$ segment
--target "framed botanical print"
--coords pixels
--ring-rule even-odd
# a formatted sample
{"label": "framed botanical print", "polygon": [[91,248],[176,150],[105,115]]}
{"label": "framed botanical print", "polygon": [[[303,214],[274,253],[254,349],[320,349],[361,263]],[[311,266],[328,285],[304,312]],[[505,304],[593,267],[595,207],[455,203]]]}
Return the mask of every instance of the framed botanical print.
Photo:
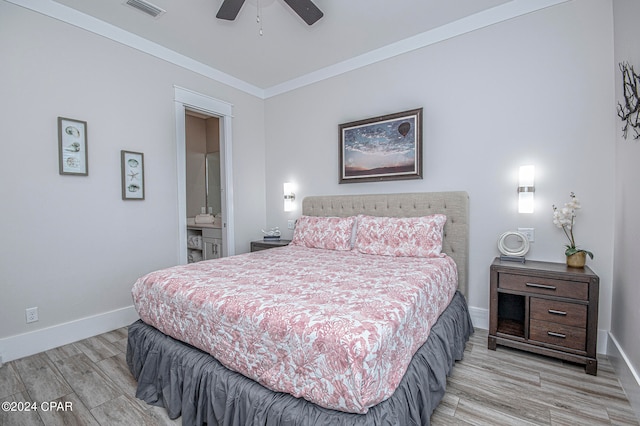
{"label": "framed botanical print", "polygon": [[59,170],[60,175],[71,175],[88,176],[87,136],[87,122],[63,117],[58,117],[58,132]]}
{"label": "framed botanical print", "polygon": [[121,170],[122,192],[122,200],[145,200],[144,160],[144,155],[143,153],[121,150]]}

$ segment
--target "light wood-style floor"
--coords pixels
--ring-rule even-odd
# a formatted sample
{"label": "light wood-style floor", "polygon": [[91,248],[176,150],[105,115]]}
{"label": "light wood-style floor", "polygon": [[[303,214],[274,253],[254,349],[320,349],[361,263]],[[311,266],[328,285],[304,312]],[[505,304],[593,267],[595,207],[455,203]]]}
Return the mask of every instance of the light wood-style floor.
{"label": "light wood-style floor", "polygon": [[[639,425],[607,358],[599,358],[598,377],[586,375],[581,367],[548,358],[500,347],[495,351],[487,351],[487,331],[477,329],[467,346],[464,360],[456,364],[448,381],[447,393],[431,419],[434,425]],[[0,425],[14,426],[23,425],[181,425],[180,419],[171,422],[163,408],[152,407],[135,398],[135,382],[128,370],[125,359],[127,335],[126,327],[111,332],[5,364],[0,370],[0,402],[34,403],[37,411],[15,412],[0,411]]]}

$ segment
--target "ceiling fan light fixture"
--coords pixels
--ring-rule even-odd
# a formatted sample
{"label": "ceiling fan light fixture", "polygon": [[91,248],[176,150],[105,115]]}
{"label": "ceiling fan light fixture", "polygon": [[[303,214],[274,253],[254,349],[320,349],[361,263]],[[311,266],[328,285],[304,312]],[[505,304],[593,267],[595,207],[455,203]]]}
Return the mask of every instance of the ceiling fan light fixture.
{"label": "ceiling fan light fixture", "polygon": [[[324,16],[322,11],[310,0],[284,0],[285,3],[301,18],[309,25],[312,25]],[[231,21],[235,20],[245,0],[223,0],[216,16],[217,18]]]}
{"label": "ceiling fan light fixture", "polygon": [[216,18],[220,19],[234,21],[237,16],[245,1],[246,0],[223,0],[223,1],[216,15]]}
{"label": "ceiling fan light fixture", "polygon": [[284,0],[287,5],[310,26],[312,25],[325,15],[323,13],[311,0]]}
{"label": "ceiling fan light fixture", "polygon": [[151,3],[144,0],[126,0],[124,4],[134,8],[154,18],[157,18],[165,13],[167,11]]}

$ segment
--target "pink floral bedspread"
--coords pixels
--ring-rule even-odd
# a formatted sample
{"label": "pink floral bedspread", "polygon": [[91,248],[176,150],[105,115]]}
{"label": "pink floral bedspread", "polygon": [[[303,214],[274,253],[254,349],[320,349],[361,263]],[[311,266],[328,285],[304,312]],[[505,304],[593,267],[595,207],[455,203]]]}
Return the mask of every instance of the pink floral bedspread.
{"label": "pink floral bedspread", "polygon": [[354,413],[366,413],[369,408],[391,396],[399,384],[414,353],[426,340],[432,326],[452,299],[457,286],[457,273],[454,261],[447,256],[431,258],[394,257],[361,254],[355,251],[337,251],[289,246],[214,260],[173,267],[148,274],[137,280],[132,291],[135,308],[143,321],[168,335],[197,347],[211,354],[225,366],[250,378],[273,390],[304,398],[323,407]]}

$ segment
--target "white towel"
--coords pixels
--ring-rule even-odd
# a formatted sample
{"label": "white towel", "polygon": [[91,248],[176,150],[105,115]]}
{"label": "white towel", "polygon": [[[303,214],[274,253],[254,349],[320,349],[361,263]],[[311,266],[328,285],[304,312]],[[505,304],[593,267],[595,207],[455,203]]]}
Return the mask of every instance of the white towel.
{"label": "white towel", "polygon": [[192,263],[202,261],[203,259],[202,254],[200,251],[190,250],[188,254],[188,263]]}
{"label": "white towel", "polygon": [[189,248],[202,249],[202,237],[199,235],[192,235],[188,237],[188,246]]}

